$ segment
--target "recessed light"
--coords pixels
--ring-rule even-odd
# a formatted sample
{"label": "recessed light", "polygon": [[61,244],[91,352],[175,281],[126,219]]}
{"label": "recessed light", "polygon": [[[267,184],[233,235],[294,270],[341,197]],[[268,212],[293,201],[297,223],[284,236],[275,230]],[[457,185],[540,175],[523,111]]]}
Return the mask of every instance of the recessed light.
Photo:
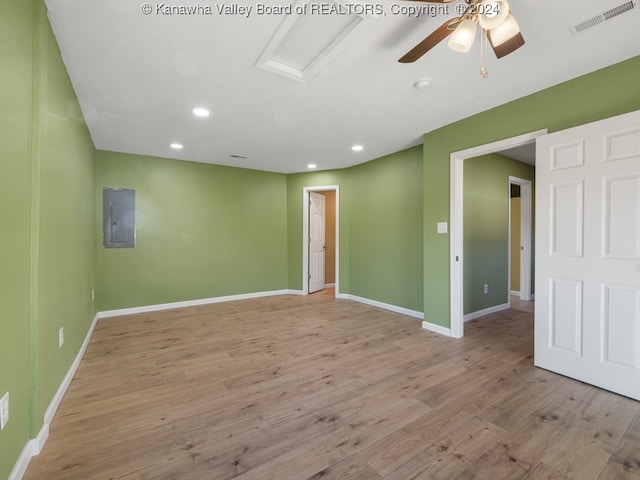
{"label": "recessed light", "polygon": [[318,167],[317,166],[316,164],[308,164],[308,168],[310,169],[314,169]]}
{"label": "recessed light", "polygon": [[210,114],[209,110],[206,109],[201,107],[196,107],[198,108],[194,108],[193,111],[194,115],[198,116],[199,117],[208,117]]}
{"label": "recessed light", "polygon": [[172,143],[171,142],[170,147],[174,149],[179,150],[183,148],[183,145],[179,143]]}
{"label": "recessed light", "polygon": [[352,150],[358,152],[363,150],[363,146],[361,145],[354,145],[353,147],[352,145]]}

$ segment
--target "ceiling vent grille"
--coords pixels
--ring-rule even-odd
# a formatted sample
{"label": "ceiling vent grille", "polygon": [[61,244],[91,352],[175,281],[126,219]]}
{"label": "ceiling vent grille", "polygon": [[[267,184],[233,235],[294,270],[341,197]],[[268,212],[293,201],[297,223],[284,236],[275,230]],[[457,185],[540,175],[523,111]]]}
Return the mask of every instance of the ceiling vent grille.
{"label": "ceiling vent grille", "polygon": [[605,11],[593,17],[587,19],[569,28],[574,35],[581,33],[598,25],[611,20],[625,13],[630,12],[638,8],[639,0],[630,0],[618,6]]}

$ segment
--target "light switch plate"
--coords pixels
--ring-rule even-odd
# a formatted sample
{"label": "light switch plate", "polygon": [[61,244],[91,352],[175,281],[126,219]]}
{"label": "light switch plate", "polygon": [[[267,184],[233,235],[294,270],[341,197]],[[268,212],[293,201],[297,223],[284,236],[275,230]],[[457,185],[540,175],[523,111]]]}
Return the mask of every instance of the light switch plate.
{"label": "light switch plate", "polygon": [[438,222],[437,225],[437,233],[440,234],[444,234],[448,233],[448,223],[446,222]]}
{"label": "light switch plate", "polygon": [[0,399],[0,430],[4,429],[9,419],[9,392],[7,391]]}

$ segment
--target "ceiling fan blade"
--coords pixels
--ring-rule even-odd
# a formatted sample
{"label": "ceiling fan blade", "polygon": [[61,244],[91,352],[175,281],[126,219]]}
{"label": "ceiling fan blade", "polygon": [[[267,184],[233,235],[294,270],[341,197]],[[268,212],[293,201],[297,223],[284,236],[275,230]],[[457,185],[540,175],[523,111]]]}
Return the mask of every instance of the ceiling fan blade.
{"label": "ceiling fan blade", "polygon": [[460,21],[462,17],[457,17],[448,20],[444,23],[406,54],[398,60],[401,63],[413,63],[452,33],[453,29],[448,28],[452,25]]}
{"label": "ceiling fan blade", "polygon": [[524,45],[525,41],[521,33],[519,32],[510,38],[499,45],[495,45],[492,39],[491,35],[491,31],[487,31],[487,36],[493,50],[497,58],[499,59],[511,53],[519,48]]}

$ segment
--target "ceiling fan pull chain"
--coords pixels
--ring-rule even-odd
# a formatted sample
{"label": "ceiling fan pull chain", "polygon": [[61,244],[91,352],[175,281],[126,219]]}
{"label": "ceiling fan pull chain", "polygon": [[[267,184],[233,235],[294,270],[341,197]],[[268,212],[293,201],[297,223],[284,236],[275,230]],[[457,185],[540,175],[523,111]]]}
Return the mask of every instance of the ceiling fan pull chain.
{"label": "ceiling fan pull chain", "polygon": [[480,73],[483,78],[487,78],[489,74],[485,64],[486,55],[487,41],[487,33],[486,29],[482,29],[481,35],[480,46],[480,62],[481,64],[480,69]]}

